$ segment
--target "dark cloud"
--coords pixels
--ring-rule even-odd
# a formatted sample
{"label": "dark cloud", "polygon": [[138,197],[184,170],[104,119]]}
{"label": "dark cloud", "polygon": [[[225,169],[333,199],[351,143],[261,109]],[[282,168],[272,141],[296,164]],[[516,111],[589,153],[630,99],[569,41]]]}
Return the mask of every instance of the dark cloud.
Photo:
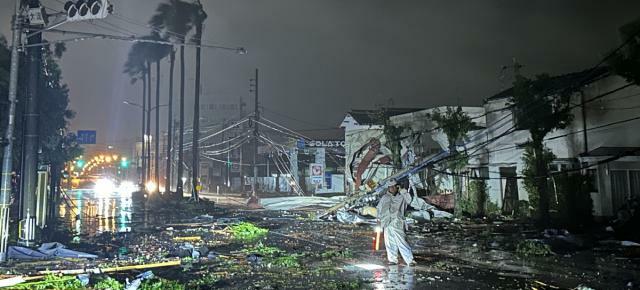
{"label": "dark cloud", "polygon": [[[592,66],[607,52],[618,44],[617,27],[639,16],[640,1],[432,1],[336,0],[314,1],[288,0],[236,0],[232,1],[202,0],[208,15],[204,39],[206,43],[247,47],[249,54],[242,56],[223,51],[205,50],[203,65],[203,102],[236,102],[239,96],[249,101],[248,80],[257,66],[261,72],[261,102],[266,108],[307,122],[296,122],[266,111],[266,116],[295,128],[336,126],[349,108],[372,107],[391,98],[397,106],[416,107],[445,104],[462,104],[475,105],[507,85],[500,81],[500,68],[516,57],[525,67],[524,73],[535,74],[545,72],[556,74],[579,70]],[[72,129],[99,129],[100,142],[122,142],[136,137],[139,131],[137,110],[122,104],[123,99],[140,100],[141,84],[131,85],[121,70],[131,43],[103,40],[89,40],[70,44],[62,62],[64,76],[71,89],[72,108],[79,113],[72,123]],[[64,25],[64,29],[119,34],[125,30],[141,34],[149,32],[143,27],[161,0],[113,0],[117,15],[101,22]],[[13,0],[0,0],[1,31],[7,36]],[[193,99],[193,72],[186,74],[189,81],[187,104]],[[56,0],[43,0],[44,5],[58,10],[63,5]],[[193,67],[193,49],[188,50],[189,67]],[[56,35],[46,35],[52,39],[61,37]]]}

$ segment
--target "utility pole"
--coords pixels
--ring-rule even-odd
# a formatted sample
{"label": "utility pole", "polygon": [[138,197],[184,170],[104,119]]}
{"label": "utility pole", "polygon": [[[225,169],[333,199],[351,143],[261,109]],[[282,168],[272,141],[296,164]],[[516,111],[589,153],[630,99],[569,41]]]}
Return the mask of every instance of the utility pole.
{"label": "utility pole", "polygon": [[259,125],[258,123],[260,118],[259,111],[259,104],[258,100],[259,94],[258,95],[259,85],[259,78],[258,80],[259,72],[257,68],[255,70],[255,74],[253,86],[254,98],[255,96],[254,105],[254,138],[253,167],[252,196],[256,196],[257,184],[258,167],[257,166],[258,144],[259,132]]}
{"label": "utility pole", "polygon": [[151,164],[152,166],[151,157],[151,143],[152,139],[151,132],[151,81],[152,83],[151,76],[151,63],[146,61],[146,68],[145,66],[147,78],[147,108],[145,108],[146,112],[146,130],[147,140],[146,151],[147,149],[146,156],[146,174],[147,180],[151,180]]}
{"label": "utility pole", "polygon": [[[25,126],[26,130],[24,136],[22,177],[21,222],[23,232],[19,234],[19,241],[29,247],[35,238],[36,189],[38,165],[39,139],[38,131],[39,125],[39,111],[38,104],[39,102],[38,89],[40,82],[40,76],[42,52],[42,47],[36,46],[34,47],[29,47],[27,53],[29,58],[28,81],[28,91],[26,103],[25,118]],[[43,29],[43,25],[36,25],[30,24],[27,30],[30,35],[27,40],[28,44],[38,44],[42,42],[42,34],[37,32]],[[40,7],[40,0],[29,0],[28,8],[36,8]]]}
{"label": "utility pole", "polygon": [[[239,170],[241,186],[242,190],[240,191],[244,192],[245,177],[244,173],[243,158],[244,149],[245,147],[243,143],[238,150],[239,150]],[[247,105],[243,100],[241,96],[239,99],[240,100],[239,105],[239,117],[238,121],[239,121],[243,118],[244,114],[244,108]],[[239,126],[240,126],[240,130],[238,130],[244,134],[244,124],[241,123]]]}
{"label": "utility pole", "polygon": [[20,0],[15,0],[15,11],[12,23],[13,34],[11,52],[10,77],[8,97],[9,105],[9,117],[5,133],[3,158],[2,165],[2,170],[0,194],[0,262],[5,262],[7,257],[7,245],[9,234],[9,220],[10,198],[12,188],[11,183],[12,164],[13,152],[13,145],[15,122],[16,98],[18,75],[18,46],[20,42],[21,31]]}
{"label": "utility pole", "polygon": [[156,95],[155,130],[155,137],[154,168],[154,181],[156,185],[155,188],[154,193],[159,193],[160,181],[160,145],[160,60],[157,60],[156,63]]}
{"label": "utility pole", "polygon": [[143,78],[142,113],[142,127],[141,125],[142,133],[142,141],[140,155],[141,161],[140,176],[141,188],[144,192],[147,176],[146,175],[146,165],[147,167],[146,156],[146,142],[147,138],[146,131],[146,109],[147,81],[146,70],[144,70],[142,78]]}
{"label": "utility pole", "polygon": [[175,59],[175,51],[173,47],[171,47],[170,60],[170,69],[169,73],[170,75],[169,90],[168,111],[167,138],[167,142],[166,169],[165,167],[166,173],[165,183],[166,193],[171,194],[171,164],[172,160],[173,132],[173,78]]}

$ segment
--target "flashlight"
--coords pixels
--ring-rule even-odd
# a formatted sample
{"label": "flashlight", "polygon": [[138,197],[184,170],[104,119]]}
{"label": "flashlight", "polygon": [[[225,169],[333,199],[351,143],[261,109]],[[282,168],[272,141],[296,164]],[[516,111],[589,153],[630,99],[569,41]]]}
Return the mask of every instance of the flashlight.
{"label": "flashlight", "polygon": [[375,226],[374,230],[376,234],[374,246],[374,250],[377,251],[379,250],[380,244],[380,240],[382,229],[382,228],[379,224]]}

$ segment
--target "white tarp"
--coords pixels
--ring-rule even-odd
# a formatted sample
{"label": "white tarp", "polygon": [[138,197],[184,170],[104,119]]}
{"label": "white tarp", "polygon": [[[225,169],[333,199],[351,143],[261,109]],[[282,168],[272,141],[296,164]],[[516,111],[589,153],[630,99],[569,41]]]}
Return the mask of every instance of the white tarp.
{"label": "white tarp", "polygon": [[289,197],[263,198],[259,199],[261,204],[266,210],[289,210],[299,208],[315,206],[318,207],[331,207],[337,204],[344,198],[343,196],[329,197],[321,197],[299,196],[293,196]]}

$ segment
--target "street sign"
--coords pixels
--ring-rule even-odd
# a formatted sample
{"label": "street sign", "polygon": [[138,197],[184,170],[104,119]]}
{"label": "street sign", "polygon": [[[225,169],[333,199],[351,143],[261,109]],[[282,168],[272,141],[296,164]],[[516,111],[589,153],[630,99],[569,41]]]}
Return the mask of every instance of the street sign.
{"label": "street sign", "polygon": [[310,164],[310,179],[312,184],[323,184],[324,174],[324,168],[323,164]]}
{"label": "street sign", "polygon": [[305,148],[305,144],[306,144],[304,139],[299,139],[298,141],[297,139],[297,144],[296,144],[298,149],[303,149]]}
{"label": "street sign", "polygon": [[78,130],[77,133],[77,138],[78,144],[96,144],[96,135],[97,135],[95,130]]}
{"label": "street sign", "polygon": [[38,7],[36,8],[30,8],[27,13],[28,20],[31,25],[43,25],[47,24],[46,13],[44,13],[44,8],[42,7]]}

